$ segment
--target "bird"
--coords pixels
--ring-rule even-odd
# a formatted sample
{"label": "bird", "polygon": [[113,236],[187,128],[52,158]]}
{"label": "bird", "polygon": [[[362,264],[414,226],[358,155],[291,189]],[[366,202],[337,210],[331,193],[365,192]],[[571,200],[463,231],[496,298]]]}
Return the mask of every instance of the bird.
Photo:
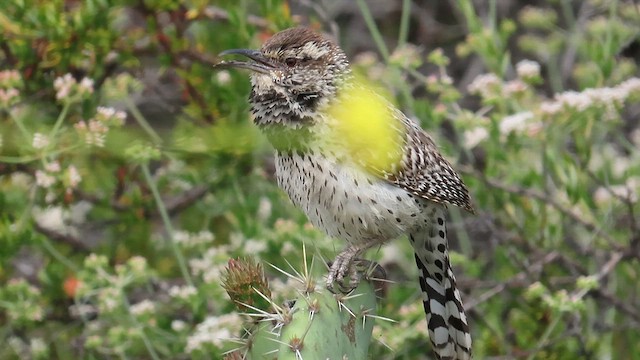
{"label": "bird", "polygon": [[[327,278],[327,287],[335,292],[334,283],[343,290],[359,280],[353,276],[354,261],[367,250],[406,235],[413,248],[432,349],[437,359],[466,360],[472,357],[472,343],[468,320],[450,263],[446,227],[447,205],[457,206],[473,213],[469,192],[460,177],[439,151],[432,137],[413,120],[372,90],[353,91],[360,88],[344,50],[328,36],[307,27],[300,26],[278,32],[265,41],[260,49],[234,49],[223,51],[219,56],[240,55],[244,60],[227,60],[219,63],[220,67],[250,70],[251,91],[249,99],[253,121],[275,148],[275,176],[279,186],[296,206],[304,212],[311,223],[331,237],[346,241],[346,246],[331,264]],[[356,122],[355,136],[343,136],[344,124],[359,116],[364,107],[354,105],[363,97],[376,99],[372,104],[383,104],[382,117],[388,121],[387,131],[373,137],[358,136],[366,133],[369,119],[378,115],[367,113],[363,121]],[[376,152],[390,137],[393,147]],[[386,162],[375,159],[386,157]]]}

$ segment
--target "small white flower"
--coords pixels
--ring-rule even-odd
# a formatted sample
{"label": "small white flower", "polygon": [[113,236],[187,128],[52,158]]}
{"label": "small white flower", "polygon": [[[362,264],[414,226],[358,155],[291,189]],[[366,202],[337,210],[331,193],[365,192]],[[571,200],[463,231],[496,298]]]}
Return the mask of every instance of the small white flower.
{"label": "small white flower", "polygon": [[518,79],[507,82],[504,87],[503,90],[505,96],[513,96],[511,95],[519,94],[527,90],[527,84],[520,80],[519,81]]}
{"label": "small white flower", "polygon": [[280,250],[281,255],[285,256],[290,254],[294,252],[295,251],[295,247],[291,241],[288,241],[284,242]]}
{"label": "small white flower", "polygon": [[516,72],[518,76],[523,79],[527,79],[536,78],[540,75],[540,66],[537,62],[529,60],[522,60],[516,64]]}
{"label": "small white flower", "polygon": [[99,312],[104,313],[110,313],[119,308],[122,304],[122,299],[123,295],[121,290],[117,288],[113,287],[108,287],[102,289],[99,294],[98,299],[98,306]]}
{"label": "small white flower", "polygon": [[533,113],[527,111],[508,116],[502,119],[499,124],[499,130],[501,134],[506,135],[512,132],[517,131],[521,132],[526,130],[529,120],[533,119]]}
{"label": "small white flower", "polygon": [[231,76],[229,72],[225,70],[223,70],[216,73],[216,81],[221,85],[225,85],[231,82]]}
{"label": "small white flower", "polygon": [[617,88],[621,89],[627,93],[628,94],[640,93],[640,78],[636,77],[635,77],[628,79],[618,85]]}
{"label": "small white flower", "polygon": [[475,128],[464,132],[464,145],[466,149],[471,149],[489,137],[489,134],[486,128],[480,127]]}
{"label": "small white flower", "polygon": [[91,145],[99,147],[103,147],[105,143],[106,134],[110,130],[105,124],[95,119],[91,119],[88,123],[84,121],[80,121],[74,125],[79,134],[85,136],[85,142],[87,145]]}
{"label": "small white flower", "polygon": [[187,325],[186,322],[185,322],[181,320],[173,320],[171,323],[171,327],[173,331],[178,332],[180,332],[186,329]]}
{"label": "small white flower", "polygon": [[223,346],[225,340],[231,339],[236,336],[238,332],[242,329],[242,318],[236,314],[228,314],[216,317],[214,316],[207,317],[203,322],[197,325],[193,334],[188,337],[185,351],[190,353],[203,348],[207,345],[212,345],[219,348]]}
{"label": "small white flower", "polygon": [[147,299],[137,303],[130,306],[130,310],[133,315],[139,316],[149,314],[154,312],[155,310],[155,303]]}
{"label": "small white flower", "polygon": [[185,286],[172,286],[169,290],[169,294],[171,297],[186,301],[197,294],[197,289],[193,286],[187,285]]}
{"label": "small white flower", "polygon": [[45,170],[49,172],[60,172],[61,168],[59,162],[57,161],[51,161],[53,162],[46,163],[44,166]]}
{"label": "small white flower", "polygon": [[11,336],[8,340],[7,343],[13,350],[16,354],[26,353],[26,346],[24,342],[19,338],[15,336]]}
{"label": "small white flower", "polygon": [[68,73],[63,76],[55,79],[53,84],[56,91],[56,99],[61,100],[68,97],[70,95],[73,85],[74,87],[77,83],[71,74]]}
{"label": "small white flower", "polygon": [[261,221],[265,221],[269,219],[271,215],[272,211],[272,205],[271,201],[267,198],[263,196],[260,200],[257,213],[257,218],[261,220]]}
{"label": "small white flower", "polygon": [[141,256],[132,256],[127,262],[128,265],[132,273],[132,275],[139,277],[145,275],[148,269],[148,264],[147,259]]}
{"label": "small white flower", "polygon": [[76,167],[74,165],[70,165],[67,169],[67,175],[69,186],[72,188],[76,188],[80,182],[81,182],[82,178]]}
{"label": "small white flower", "polygon": [[36,175],[36,184],[40,187],[45,189],[50,187],[55,184],[56,180],[56,178],[41,170],[36,170],[35,177]]}
{"label": "small white flower", "polygon": [[30,341],[30,346],[31,352],[34,357],[40,357],[47,354],[48,352],[48,348],[43,339],[41,338],[35,337],[37,338],[32,338]]}
{"label": "small white flower", "polygon": [[210,231],[204,230],[197,233],[190,233],[182,230],[174,231],[173,237],[174,241],[179,244],[186,247],[193,247],[210,243],[214,240],[214,235]]}
{"label": "small white flower", "polygon": [[16,70],[2,70],[4,71],[0,71],[0,84],[15,84],[15,83],[20,81],[21,77],[20,73]]}
{"label": "small white flower", "polygon": [[267,248],[265,241],[261,241],[252,239],[248,239],[244,244],[244,250],[246,254],[258,254],[266,250]]}
{"label": "small white flower", "polygon": [[207,284],[215,284],[219,283],[220,279],[221,278],[223,273],[224,265],[216,265],[216,266],[206,269],[202,275],[202,277],[203,281]]}
{"label": "small white flower", "polygon": [[85,93],[90,94],[94,92],[94,87],[93,89],[94,84],[94,80],[90,79],[91,78],[84,77],[81,81],[79,85],[79,89],[81,93]]}
{"label": "small white flower", "polygon": [[478,94],[485,98],[492,95],[496,95],[502,84],[502,80],[492,73],[482,74],[476,77],[468,86],[468,91],[473,94]]}
{"label": "small white flower", "polygon": [[32,146],[36,149],[42,149],[48,146],[50,142],[47,136],[41,133],[35,133],[33,137]]}
{"label": "small white flower", "polygon": [[7,107],[11,105],[16,101],[20,94],[20,93],[17,89],[13,88],[10,88],[6,89],[0,89],[0,107]]}
{"label": "small white flower", "polygon": [[554,115],[558,113],[562,110],[562,104],[556,101],[546,101],[541,104],[539,108],[541,113],[545,115]]}
{"label": "small white flower", "polygon": [[199,276],[207,283],[212,283],[219,282],[223,270],[226,266],[229,258],[229,246],[217,246],[207,249],[201,258],[197,258],[189,260],[189,266],[192,272],[195,276]]}
{"label": "small white flower", "polygon": [[440,81],[442,84],[449,85],[453,84],[453,80],[448,74],[444,74],[440,77]]}
{"label": "small white flower", "polygon": [[568,91],[556,95],[555,100],[563,106],[577,111],[584,111],[593,105],[593,101],[591,97],[584,93],[573,91]]}
{"label": "small white flower", "polygon": [[117,110],[111,107],[98,107],[96,113],[96,120],[112,125],[117,126],[121,126],[125,123],[126,117],[126,113],[123,111]]}
{"label": "small white flower", "polygon": [[173,241],[178,244],[184,244],[188,243],[190,236],[188,232],[180,230],[177,230],[173,232]]}

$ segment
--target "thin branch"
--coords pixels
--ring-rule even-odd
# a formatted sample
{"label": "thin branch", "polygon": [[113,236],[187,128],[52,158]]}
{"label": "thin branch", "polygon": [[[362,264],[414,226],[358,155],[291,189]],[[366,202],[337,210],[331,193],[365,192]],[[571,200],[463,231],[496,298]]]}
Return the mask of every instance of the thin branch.
{"label": "thin branch", "polygon": [[[214,21],[229,21],[230,17],[227,11],[215,6],[207,6],[201,14],[201,16]],[[250,25],[255,26],[259,28],[265,29],[269,28],[271,22],[264,18],[253,15],[247,15],[246,22]]]}
{"label": "thin branch", "polygon": [[549,205],[558,211],[583,227],[587,230],[607,241],[613,248],[620,250],[620,245],[609,235],[605,231],[595,224],[585,219],[579,214],[573,210],[562,205],[554,198],[550,196],[534,190],[505,184],[497,180],[488,178],[483,174],[467,166],[460,166],[459,168],[462,173],[471,175],[481,180],[488,186],[495,189],[501,190],[508,193],[519,195],[541,201]]}
{"label": "thin branch", "polygon": [[559,256],[559,253],[555,252],[551,252],[538,261],[534,263],[521,272],[506,281],[495,286],[482,294],[465,305],[466,310],[470,310],[482,303],[487,301],[496,295],[508,288],[519,285],[524,286],[524,281],[533,273],[540,272],[545,265],[556,260]]}
{"label": "thin branch", "polygon": [[637,307],[632,306],[626,302],[621,300],[619,296],[616,296],[602,289],[593,290],[593,297],[599,297],[607,303],[611,304],[621,312],[625,314],[630,316],[633,320],[640,323],[640,312],[638,312]]}
{"label": "thin branch", "polygon": [[37,221],[34,221],[34,229],[38,232],[50,239],[71,246],[75,251],[82,252],[86,252],[90,251],[90,248],[78,238],[68,233],[62,233],[52,229],[44,226]]}

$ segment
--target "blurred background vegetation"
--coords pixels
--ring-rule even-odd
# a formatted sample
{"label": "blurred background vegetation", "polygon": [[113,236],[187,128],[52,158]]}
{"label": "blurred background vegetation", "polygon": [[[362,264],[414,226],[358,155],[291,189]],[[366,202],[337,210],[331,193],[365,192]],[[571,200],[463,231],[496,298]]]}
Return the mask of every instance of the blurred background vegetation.
{"label": "blurred background vegetation", "polygon": [[[283,268],[301,266],[302,243],[311,256],[331,258],[342,245],[315,231],[275,186],[270,146],[252,125],[248,113],[249,82],[245,73],[212,70],[218,53],[228,48],[257,47],[275,31],[299,24],[327,32],[339,40],[357,70],[391,93],[400,107],[428,130],[464,177],[476,205],[476,216],[451,209],[452,260],[468,311],[477,359],[640,359],[640,77],[640,6],[636,1],[568,0],[506,1],[268,0],[5,0],[0,3],[0,345],[1,359],[157,359],[218,358],[237,345],[225,340],[242,335],[242,324],[220,283],[228,259],[246,255]],[[369,254],[386,268],[392,283],[381,305],[381,314],[400,323],[376,323],[371,359],[428,359],[431,355],[410,247],[407,241],[397,241]],[[272,288],[283,300],[296,292],[285,276],[267,266]],[[318,277],[326,271],[317,265]]]}

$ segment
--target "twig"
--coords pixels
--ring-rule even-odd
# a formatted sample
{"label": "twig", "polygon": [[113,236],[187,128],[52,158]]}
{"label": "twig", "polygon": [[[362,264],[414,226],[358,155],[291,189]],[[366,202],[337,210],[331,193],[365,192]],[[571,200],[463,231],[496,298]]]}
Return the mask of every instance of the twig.
{"label": "twig", "polygon": [[492,188],[501,190],[513,194],[520,195],[538,200],[544,202],[582,226],[587,230],[604,239],[614,248],[620,250],[620,245],[617,244],[615,240],[594,223],[584,219],[577,213],[571,209],[565,207],[552,197],[546,195],[534,190],[513,186],[502,183],[497,180],[488,178],[483,174],[474,170],[467,166],[460,166],[459,168],[462,173],[468,174],[476,177]]}
{"label": "twig", "polygon": [[[211,20],[218,21],[229,21],[230,19],[228,12],[218,7],[212,6],[207,6],[201,14],[205,17]],[[266,19],[253,15],[247,15],[246,22],[251,25],[261,28],[269,28],[270,22]]]}
{"label": "twig", "polygon": [[[208,191],[208,187],[205,185],[198,185],[178,195],[169,198],[163,199],[168,213],[173,216],[192,205],[204,195]],[[79,190],[75,190],[74,195],[81,199],[89,202],[93,204],[98,204],[104,201],[98,197],[92,194],[86,193]],[[116,201],[109,201],[109,205],[111,209],[117,212],[126,212],[132,210],[131,206],[121,204]],[[157,218],[161,216],[156,209],[147,217],[152,218]]]}
{"label": "twig", "polygon": [[599,297],[603,299],[606,303],[610,303],[619,310],[624,313],[630,316],[635,322],[640,322],[640,312],[638,312],[637,307],[632,306],[621,300],[619,297],[609,293],[602,289],[597,289],[593,291],[595,297]]}
{"label": "twig", "polygon": [[523,282],[532,273],[541,271],[544,266],[545,265],[556,260],[560,254],[554,251],[546,255],[541,259],[527,268],[523,271],[512,277],[508,280],[495,286],[482,294],[473,301],[466,304],[465,309],[470,310],[505,290],[507,287],[511,287]]}
{"label": "twig", "polygon": [[67,233],[67,234],[56,231],[50,228],[45,227],[37,221],[34,221],[34,229],[38,232],[44,235],[50,239],[59,242],[66,244],[70,246],[76,251],[82,252],[86,252],[91,251],[89,247],[79,239],[72,235]]}
{"label": "twig", "polygon": [[198,185],[184,192],[179,195],[165,200],[165,205],[168,213],[172,216],[189,207],[203,196],[208,191],[208,187],[205,185]]}

